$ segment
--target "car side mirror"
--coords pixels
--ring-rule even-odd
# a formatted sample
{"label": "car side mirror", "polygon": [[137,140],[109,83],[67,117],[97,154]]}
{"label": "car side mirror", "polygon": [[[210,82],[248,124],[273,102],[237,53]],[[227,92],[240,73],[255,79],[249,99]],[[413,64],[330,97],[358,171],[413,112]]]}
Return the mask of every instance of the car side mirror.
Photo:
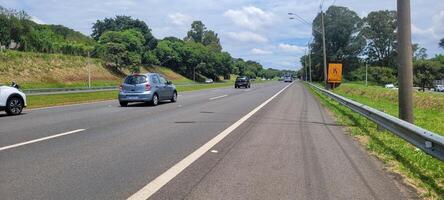
{"label": "car side mirror", "polygon": [[172,83],[173,82],[168,80],[166,83],[167,85],[171,85]]}

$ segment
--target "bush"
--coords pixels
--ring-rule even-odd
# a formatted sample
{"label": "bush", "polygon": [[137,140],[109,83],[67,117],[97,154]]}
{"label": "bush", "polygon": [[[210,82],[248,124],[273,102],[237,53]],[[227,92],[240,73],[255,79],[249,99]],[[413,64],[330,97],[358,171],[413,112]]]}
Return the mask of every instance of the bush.
{"label": "bush", "polygon": [[[370,67],[369,65],[368,70],[368,81],[373,82],[374,82],[381,85],[391,83],[397,83],[396,72],[393,68],[383,67]],[[365,67],[360,67],[355,70],[351,72],[348,78],[349,80],[354,81],[361,81],[365,80],[365,76],[366,72],[365,71]]]}

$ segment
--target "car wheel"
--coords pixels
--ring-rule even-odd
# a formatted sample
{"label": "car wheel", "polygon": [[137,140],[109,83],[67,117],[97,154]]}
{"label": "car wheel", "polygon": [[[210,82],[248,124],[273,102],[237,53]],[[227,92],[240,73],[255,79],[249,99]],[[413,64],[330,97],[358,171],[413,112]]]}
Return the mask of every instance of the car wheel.
{"label": "car wheel", "polygon": [[177,92],[174,92],[172,97],[171,102],[177,102]]}
{"label": "car wheel", "polygon": [[119,102],[120,106],[123,107],[127,107],[128,106],[128,102],[120,101]]}
{"label": "car wheel", "polygon": [[153,106],[157,106],[159,102],[159,98],[157,94],[155,94],[154,93],[153,98],[151,102],[152,107]]}
{"label": "car wheel", "polygon": [[5,110],[8,115],[17,115],[21,114],[22,111],[24,106],[24,103],[22,99],[18,97],[12,97],[7,100],[6,110],[5,108]]}

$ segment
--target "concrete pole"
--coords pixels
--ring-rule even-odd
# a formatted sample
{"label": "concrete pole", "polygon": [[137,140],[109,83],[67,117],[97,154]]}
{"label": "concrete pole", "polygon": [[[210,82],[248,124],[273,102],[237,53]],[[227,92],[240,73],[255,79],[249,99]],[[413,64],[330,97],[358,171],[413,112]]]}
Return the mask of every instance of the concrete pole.
{"label": "concrete pole", "polygon": [[397,47],[398,57],[398,77],[399,91],[398,95],[399,109],[399,118],[405,121],[412,123],[414,122],[413,113],[413,99],[412,95],[413,91],[413,74],[412,53],[411,26],[410,0],[397,0],[397,16],[398,26],[397,31],[398,43]]}
{"label": "concrete pole", "polygon": [[[305,81],[308,81],[308,74],[307,59],[307,54],[306,54],[305,54],[304,58],[305,62],[304,60],[304,66],[303,66],[305,69]],[[307,51],[305,52],[307,53]]]}
{"label": "concrete pole", "polygon": [[321,19],[322,33],[323,51],[324,67],[324,78],[325,88],[328,89],[329,89],[327,79],[327,66],[326,49],[325,35],[324,18],[324,14],[322,10],[321,11]]}
{"label": "concrete pole", "polygon": [[311,54],[310,45],[309,43],[308,49],[309,49],[308,53],[309,61],[309,79],[311,83],[312,81],[312,77],[311,62]]}

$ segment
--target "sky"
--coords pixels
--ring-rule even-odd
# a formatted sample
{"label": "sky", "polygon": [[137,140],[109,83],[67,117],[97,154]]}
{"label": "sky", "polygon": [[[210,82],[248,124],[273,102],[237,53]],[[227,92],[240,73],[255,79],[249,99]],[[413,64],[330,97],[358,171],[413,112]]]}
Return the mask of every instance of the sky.
{"label": "sky", "polygon": [[[296,70],[300,68],[300,57],[306,53],[306,46],[311,37],[311,26],[296,20],[289,20],[288,12],[296,13],[310,23],[320,10],[320,5],[322,1],[324,9],[332,5],[345,6],[354,11],[361,17],[365,17],[370,11],[385,10],[396,10],[396,0],[374,0],[370,1],[356,0],[251,0],[176,0],[172,1],[164,0],[70,0],[0,0],[0,6],[25,11],[32,16],[33,20],[39,23],[52,24],[61,24],[90,36],[92,25],[96,20],[113,17],[117,15],[126,15],[143,20],[152,30],[154,36],[159,39],[169,36],[184,38],[193,20],[201,20],[208,28],[218,33],[224,50],[230,53],[234,57],[258,61],[267,68],[285,69]],[[437,54],[444,54],[444,49],[440,49],[438,45],[440,39],[444,37],[444,3],[440,0],[411,0],[412,16],[412,40],[428,50],[428,54],[430,58]]]}

